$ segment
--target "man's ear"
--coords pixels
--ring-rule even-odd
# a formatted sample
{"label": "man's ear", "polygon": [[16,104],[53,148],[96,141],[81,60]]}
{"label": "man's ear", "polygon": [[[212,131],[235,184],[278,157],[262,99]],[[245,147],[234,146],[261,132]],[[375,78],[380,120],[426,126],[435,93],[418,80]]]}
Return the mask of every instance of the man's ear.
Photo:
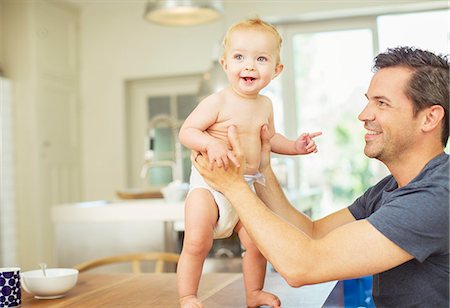
{"label": "man's ear", "polygon": [[273,77],[271,78],[273,79],[279,75],[283,70],[284,69],[284,65],[280,63],[275,67],[275,73]]}
{"label": "man's ear", "polygon": [[440,124],[444,117],[445,113],[445,111],[443,107],[439,105],[434,105],[424,110],[424,115],[422,129],[423,131],[427,132],[431,131],[436,128]]}

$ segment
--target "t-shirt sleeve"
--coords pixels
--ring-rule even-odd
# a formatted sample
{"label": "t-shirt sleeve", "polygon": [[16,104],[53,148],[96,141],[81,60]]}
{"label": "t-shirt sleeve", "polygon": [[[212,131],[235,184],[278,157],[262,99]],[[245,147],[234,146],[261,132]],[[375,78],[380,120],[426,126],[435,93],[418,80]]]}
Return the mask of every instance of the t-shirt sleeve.
{"label": "t-shirt sleeve", "polygon": [[386,177],[374,186],[370,188],[362,195],[353,202],[348,208],[350,212],[356,220],[364,219],[368,217],[376,210],[376,206],[380,204],[384,189],[393,185],[392,176]]}
{"label": "t-shirt sleeve", "polygon": [[422,262],[429,256],[434,253],[441,253],[448,252],[449,246],[448,240],[449,226],[448,193],[445,187],[424,187],[409,190],[399,191],[386,198],[383,206],[369,217],[368,221],[378,230],[389,239],[395,243],[400,247],[415,257],[418,261]]}
{"label": "t-shirt sleeve", "polygon": [[348,208],[350,212],[354,217],[357,220],[363,219],[367,217],[368,215],[365,205],[367,202],[365,201],[366,193],[355,200]]}

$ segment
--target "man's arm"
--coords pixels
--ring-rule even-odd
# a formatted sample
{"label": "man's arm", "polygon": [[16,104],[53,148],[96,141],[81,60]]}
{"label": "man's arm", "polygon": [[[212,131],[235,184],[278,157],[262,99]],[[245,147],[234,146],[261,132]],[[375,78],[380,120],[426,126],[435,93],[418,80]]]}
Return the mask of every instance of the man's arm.
{"label": "man's arm", "polygon": [[314,222],[308,217],[293,207],[286,197],[270,165],[270,155],[272,144],[272,140],[266,126],[261,127],[261,141],[262,145],[261,154],[260,172],[265,176],[266,185],[255,184],[256,191],[261,200],[275,213],[303,231],[309,236],[313,238],[321,238],[330,231],[339,226],[355,220],[347,208],[334,213],[329,216]]}
{"label": "man's arm", "polygon": [[[226,170],[222,168],[216,168],[211,172],[207,159],[199,156],[192,160],[194,165],[210,185],[222,192],[234,206],[245,228],[262,253],[285,279],[291,286],[299,286],[333,280],[363,276],[387,270],[412,259],[410,255],[388,239],[365,220],[349,222],[349,214],[343,210],[323,220],[320,225],[329,225],[334,218],[341,222],[348,222],[335,227],[318,227],[331,230],[317,240],[307,233],[316,233],[311,229],[301,230],[303,222],[296,222],[297,219],[304,221],[308,225],[307,219],[299,218],[285,220],[281,218],[288,213],[294,213],[292,209],[288,209],[284,206],[275,206],[276,199],[272,199],[271,206],[277,210],[272,211],[252,192],[243,179],[243,167],[239,168],[232,165]],[[240,162],[240,166],[244,166],[245,162],[234,130],[232,128],[230,141],[234,151]],[[269,180],[266,186],[272,185],[273,181]]]}
{"label": "man's arm", "polygon": [[271,168],[268,168],[264,173],[265,181],[265,185],[255,184],[257,194],[264,204],[280,217],[297,227],[310,237],[314,239],[321,238],[332,230],[344,224],[355,221],[354,217],[347,208],[343,209],[316,221],[312,221],[309,217],[296,209],[287,199],[276,177]]}

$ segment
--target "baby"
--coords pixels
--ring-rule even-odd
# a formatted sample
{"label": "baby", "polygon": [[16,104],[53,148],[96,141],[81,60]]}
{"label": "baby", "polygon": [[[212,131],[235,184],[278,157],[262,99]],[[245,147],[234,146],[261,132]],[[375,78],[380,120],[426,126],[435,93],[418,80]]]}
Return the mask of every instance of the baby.
{"label": "baby", "polygon": [[[223,41],[224,53],[221,59],[221,64],[228,78],[229,86],[224,89],[205,98],[186,119],[180,130],[179,137],[181,143],[192,150],[207,153],[214,167],[227,167],[229,163],[239,164],[228,146],[227,130],[230,125],[234,125],[239,133],[246,162],[245,171],[247,183],[253,188],[255,182],[263,184],[264,180],[258,172],[261,152],[260,130],[263,125],[267,125],[272,136],[271,141],[272,152],[289,155],[306,154],[318,152],[313,138],[322,133],[303,134],[296,140],[290,140],[274,131],[272,104],[270,99],[258,93],[284,70],[279,57],[282,38],[273,26],[259,19],[250,19],[231,26],[228,30]],[[245,250],[242,267],[243,271],[247,306],[252,307],[267,305],[273,307],[280,307],[280,300],[273,294],[263,291],[264,280],[267,261],[254,244],[241,224],[237,215],[232,206],[224,196],[207,185],[196,170],[192,168],[189,193],[186,200],[185,215],[185,234],[182,252],[177,271],[178,285],[181,307],[204,307],[197,297],[198,288],[204,261],[211,247],[214,239],[230,237],[236,231]]]}

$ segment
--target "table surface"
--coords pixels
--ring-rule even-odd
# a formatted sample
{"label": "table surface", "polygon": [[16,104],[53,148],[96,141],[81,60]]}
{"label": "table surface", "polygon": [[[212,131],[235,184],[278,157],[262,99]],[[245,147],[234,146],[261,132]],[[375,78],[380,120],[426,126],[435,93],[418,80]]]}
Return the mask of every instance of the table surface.
{"label": "table surface", "polygon": [[[79,275],[78,284],[61,299],[36,299],[31,295],[25,292],[22,293],[22,307],[162,307],[166,308],[179,307],[176,283],[176,275],[172,273],[158,274],[103,274],[86,272]],[[271,273],[266,276],[265,290],[272,292],[281,298],[282,307],[322,307],[326,306],[339,307],[336,301],[340,302],[341,298],[338,294],[333,296],[336,282],[331,282],[307,286],[299,288],[291,288],[277,273]],[[242,273],[209,273],[203,275],[199,289],[199,296],[207,307],[246,307]],[[328,305],[323,303],[328,302],[331,297],[334,301]]]}

